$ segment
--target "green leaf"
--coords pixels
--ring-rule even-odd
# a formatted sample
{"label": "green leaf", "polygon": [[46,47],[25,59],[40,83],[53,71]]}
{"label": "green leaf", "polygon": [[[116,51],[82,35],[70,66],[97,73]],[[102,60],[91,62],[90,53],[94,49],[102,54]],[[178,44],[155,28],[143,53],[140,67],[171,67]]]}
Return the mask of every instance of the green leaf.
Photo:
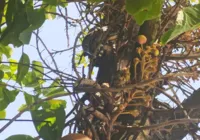
{"label": "green leaf", "polygon": [[29,28],[31,27],[32,30],[34,30],[40,27],[41,27],[45,20],[45,13],[44,9],[33,9],[33,7],[29,6],[30,7],[26,7],[27,18],[29,23],[30,23],[30,27]]}
{"label": "green leaf", "polygon": [[44,103],[43,106],[44,107],[45,105],[45,108],[49,109],[53,109],[54,110],[61,107],[61,106],[65,108],[66,108],[66,101],[65,100],[53,99],[51,100],[50,100]]}
{"label": "green leaf", "polygon": [[185,32],[199,28],[200,24],[200,4],[194,6],[185,8],[181,11],[179,11],[177,18],[177,22],[175,26],[163,34],[161,38],[161,42],[162,44],[166,44],[170,41],[177,37],[179,35]]}
{"label": "green leaf", "polygon": [[40,27],[41,27],[45,20],[45,14],[44,9],[34,9],[32,4],[33,2],[31,1],[33,0],[29,1],[29,5],[27,6],[26,7],[27,21],[28,19],[29,24],[30,24],[28,28],[22,31],[19,36],[20,41],[22,41],[24,45],[25,44],[29,44],[31,37],[32,31]]}
{"label": "green leaf", "polygon": [[57,0],[44,0],[42,1],[46,3],[45,4],[56,6],[57,6]]}
{"label": "green leaf", "polygon": [[4,76],[4,73],[1,69],[0,71],[0,80],[2,80]]}
{"label": "green leaf", "polygon": [[65,0],[43,0],[44,3],[43,4],[45,3],[46,4],[50,5],[57,6],[59,5],[63,7],[67,6],[67,1]]}
{"label": "green leaf", "polygon": [[27,105],[26,104],[22,104],[18,109],[19,112],[24,111],[26,108],[27,110]]}
{"label": "green leaf", "polygon": [[9,27],[11,24],[12,24],[14,15],[15,15],[15,13],[17,10],[15,6],[16,5],[17,7],[17,1],[15,0],[9,0],[7,6],[8,4],[6,12],[6,22]]}
{"label": "green leaf", "polygon": [[38,103],[36,105],[35,103],[39,100],[40,100],[37,95],[32,95],[25,92],[24,91],[24,96],[26,103],[26,105],[22,105],[20,109],[20,110],[25,108],[26,107],[30,105],[34,105],[33,104],[35,105],[28,109],[31,110],[36,110],[42,105]]}
{"label": "green leaf", "polygon": [[28,135],[14,135],[9,137],[5,140],[34,140],[36,139]]}
{"label": "green leaf", "polygon": [[33,104],[36,100],[35,101],[35,96],[29,94],[25,92],[24,93],[25,100],[27,105],[29,105]]}
{"label": "green leaf", "polygon": [[36,77],[41,78],[43,78],[44,69],[42,63],[38,61],[34,61],[32,62],[33,68],[33,72],[35,73]]}
{"label": "green leaf", "polygon": [[32,64],[32,70],[33,68],[32,72],[28,72],[24,78],[23,77],[22,83],[27,87],[37,87],[43,83],[45,81],[41,80],[43,77],[44,69],[41,62],[37,61],[33,61]]}
{"label": "green leaf", "polygon": [[32,33],[32,29],[28,28],[26,29],[19,34],[19,40],[24,44],[29,44],[31,37]]}
{"label": "green leaf", "polygon": [[12,80],[11,79],[15,81],[16,81],[16,75],[10,72],[5,72],[4,70],[4,79],[8,80]]}
{"label": "green leaf", "polygon": [[3,46],[5,45],[0,44],[0,52],[6,55],[7,58],[10,58],[13,52],[12,48],[8,46]]}
{"label": "green leaf", "polygon": [[54,14],[50,14],[52,13],[56,13],[56,6],[48,5],[49,6],[45,7],[46,14],[45,15],[46,19],[52,20],[55,19],[56,15]]}
{"label": "green leaf", "polygon": [[10,71],[10,67],[9,66],[4,64],[0,64],[0,70],[5,71],[3,72],[7,71]]}
{"label": "green leaf", "polygon": [[138,24],[141,25],[145,22],[143,21],[154,19],[159,17],[160,16],[163,3],[163,0],[126,0],[126,8],[127,12],[133,16]]}
{"label": "green leaf", "polygon": [[65,119],[65,113],[63,105],[58,107],[53,109],[46,109],[44,108],[40,110],[37,110],[31,111],[32,119],[35,120],[42,120],[45,122],[34,122],[35,127],[39,134],[41,138],[43,138],[45,140],[56,140],[61,138],[63,129],[64,129]]}
{"label": "green leaf", "polygon": [[0,113],[0,119],[4,119],[6,116],[6,111],[5,110],[1,110]]}
{"label": "green leaf", "polygon": [[28,72],[24,78],[23,77],[22,83],[27,87],[37,87],[39,84],[38,79],[35,74],[34,72]]}
{"label": "green leaf", "polygon": [[15,101],[15,99],[19,92],[18,90],[13,90],[11,91],[5,88],[0,88],[0,110],[4,110],[11,102]]}
{"label": "green leaf", "polygon": [[57,79],[47,88],[42,90],[44,96],[49,96],[59,94],[65,93],[64,88],[65,87],[61,87],[59,83],[61,82],[59,81],[61,80]]}
{"label": "green leaf", "polygon": [[20,46],[24,44],[28,44],[30,42],[32,31],[39,28],[44,23],[45,19],[45,13],[43,8],[34,9],[33,6],[33,0],[30,0],[26,2],[23,2],[19,0],[11,0],[8,2],[8,6],[6,14],[6,20],[7,26],[5,30],[4,30],[0,39],[0,41],[3,45],[14,44],[14,46]]}
{"label": "green leaf", "polygon": [[28,55],[24,53],[23,53],[20,59],[18,66],[17,76],[17,80],[16,81],[20,84],[23,79],[28,72],[29,68],[30,61]]}
{"label": "green leaf", "polygon": [[46,97],[54,95],[59,94],[65,93],[64,88],[65,87],[51,87],[51,86],[48,88],[43,90],[43,92],[44,96],[48,96]]}
{"label": "green leaf", "polygon": [[17,61],[13,59],[9,59],[10,65],[10,70],[12,74],[13,72],[13,75],[16,71],[18,67]]}
{"label": "green leaf", "polygon": [[19,36],[21,32],[28,28],[30,24],[28,22],[25,10],[25,4],[24,4],[19,0],[9,0],[8,5],[7,13],[6,14],[6,18],[7,26],[5,30],[3,32],[1,36],[0,41],[3,45],[13,44],[15,46],[21,46],[23,43],[19,40]]}
{"label": "green leaf", "polygon": [[[88,61],[87,61],[85,56],[83,56],[83,51],[80,52],[79,53],[76,53],[76,55],[75,55],[75,64],[77,68],[77,66],[82,64],[85,67],[88,66]],[[81,61],[80,61],[80,58],[81,58]],[[82,57],[82,58],[81,58]],[[80,62],[79,61],[80,61]]]}

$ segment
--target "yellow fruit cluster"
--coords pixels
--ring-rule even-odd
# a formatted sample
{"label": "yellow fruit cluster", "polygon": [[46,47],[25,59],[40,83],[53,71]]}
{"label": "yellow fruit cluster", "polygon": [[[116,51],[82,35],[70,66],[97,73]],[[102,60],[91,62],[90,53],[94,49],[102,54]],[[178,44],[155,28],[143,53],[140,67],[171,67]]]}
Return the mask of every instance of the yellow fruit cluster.
{"label": "yellow fruit cluster", "polygon": [[[141,80],[146,80],[150,79],[153,74],[157,71],[158,61],[158,57],[160,53],[159,50],[160,45],[158,44],[154,44],[151,46],[142,46],[141,41],[142,43],[141,39],[140,42],[141,46],[136,49],[136,51],[139,55],[141,57],[137,58],[134,58],[134,71],[135,79],[136,81]],[[137,65],[140,64],[141,71],[141,75],[138,79],[137,72]],[[142,35],[142,37],[139,37],[143,39],[143,44],[145,39],[143,38],[146,37]]]}

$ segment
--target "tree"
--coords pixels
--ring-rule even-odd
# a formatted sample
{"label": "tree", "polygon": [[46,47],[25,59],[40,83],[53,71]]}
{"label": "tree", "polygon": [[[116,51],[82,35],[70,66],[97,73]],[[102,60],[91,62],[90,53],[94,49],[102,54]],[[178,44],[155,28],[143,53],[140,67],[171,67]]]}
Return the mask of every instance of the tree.
{"label": "tree", "polygon": [[[6,130],[7,127],[17,120],[20,115],[26,111],[31,113],[32,119],[39,136],[37,137],[46,140],[52,140],[61,139],[63,129],[68,127],[69,133],[77,133],[75,134],[65,134],[62,140],[83,138],[88,139],[103,140],[130,139],[137,140],[150,139],[155,140],[164,139],[177,140],[182,139],[188,134],[194,139],[199,139],[198,131],[199,129],[198,125],[200,114],[199,104],[200,95],[200,90],[194,88],[193,82],[199,83],[199,56],[200,51],[199,44],[200,32],[199,28],[200,24],[200,6],[199,2],[184,0],[104,0],[67,0],[46,0],[40,1],[34,0],[2,0],[0,3],[0,20],[1,24],[0,37],[0,52],[1,57],[0,72],[1,85],[0,90],[0,117],[5,120],[6,109],[9,104],[14,101],[19,92],[23,93],[26,103],[19,109],[19,113],[4,126],[0,128],[0,133]],[[57,16],[63,18],[66,24],[67,39],[69,38],[68,29],[69,26],[79,26],[81,30],[77,35],[72,48],[67,48],[66,50],[51,52],[45,44],[39,34],[39,29],[43,24],[46,19],[53,19]],[[36,48],[41,61],[34,61],[30,62],[29,56],[23,52],[19,61],[11,59],[12,46],[19,47],[29,43],[32,35],[36,36]],[[68,52],[68,50],[73,50],[72,55],[72,64],[73,74],[65,73],[60,70],[54,57],[55,54]],[[63,11],[67,11],[68,3],[75,3],[80,15],[80,19],[75,19]],[[72,110],[65,115],[66,101],[57,97],[69,96],[75,103]],[[51,58],[54,65],[53,67],[46,63],[41,52],[41,45]],[[7,138],[7,140],[18,139],[37,139],[30,136],[24,135],[17,135]],[[94,66],[98,68],[97,77],[92,79]],[[21,87],[28,87],[33,89],[34,94],[29,93]],[[168,98],[168,101],[163,101],[162,98]],[[48,73],[54,73],[54,78]],[[49,85],[47,81],[53,81]],[[6,56],[6,60],[1,56]],[[7,83],[11,80],[11,84]]]}

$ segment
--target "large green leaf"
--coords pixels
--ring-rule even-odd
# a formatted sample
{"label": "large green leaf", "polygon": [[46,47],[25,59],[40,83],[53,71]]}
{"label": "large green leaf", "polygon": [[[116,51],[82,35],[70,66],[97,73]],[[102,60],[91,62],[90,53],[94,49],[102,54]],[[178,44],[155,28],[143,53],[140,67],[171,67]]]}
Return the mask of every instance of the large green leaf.
{"label": "large green leaf", "polygon": [[45,19],[45,14],[44,9],[33,9],[33,7],[27,7],[26,9],[28,22],[30,23],[30,26],[32,30],[34,30],[38,28],[44,23]]}
{"label": "large green leaf", "polygon": [[161,39],[161,43],[164,44],[168,43],[170,41],[175,38],[179,35],[183,33],[188,31],[193,30],[200,27],[200,4],[194,6],[185,8],[181,11],[179,11],[177,18],[177,22],[175,26],[162,35]]}
{"label": "large green leaf", "polygon": [[22,43],[19,39],[19,34],[23,31],[28,28],[30,24],[28,22],[25,9],[25,4],[21,3],[23,2],[19,0],[9,0],[8,5],[6,16],[6,20],[7,26],[5,30],[3,32],[0,39],[1,44],[5,45],[5,46],[9,44],[13,44],[15,46],[21,46],[22,44]]}
{"label": "large green leaf", "polygon": [[18,90],[13,90],[11,91],[7,89],[4,87],[2,88],[0,88],[0,110],[4,110],[10,103],[14,101],[19,92]]}
{"label": "large green leaf", "polygon": [[126,0],[126,9],[128,12],[129,13],[133,16],[138,24],[141,25],[145,22],[144,21],[153,19],[158,18],[160,17],[158,16],[160,16],[163,3],[163,0]]}
{"label": "large green leaf", "polygon": [[28,135],[14,135],[9,137],[5,140],[34,140],[36,139]]}
{"label": "large green leaf", "polygon": [[16,81],[20,84],[23,79],[28,72],[29,68],[30,62],[29,58],[27,54],[23,53],[20,59],[18,66],[17,76],[17,80]]}
{"label": "large green leaf", "polygon": [[30,42],[32,31],[40,27],[44,23],[45,19],[45,14],[44,9],[34,9],[33,5],[33,1],[31,0],[30,0],[26,7],[26,9],[27,19],[29,23],[29,27],[22,32],[20,33],[19,38],[21,42],[22,40],[23,44],[28,44]]}
{"label": "large green leaf", "polygon": [[[31,111],[32,119],[35,120],[42,120],[45,122],[34,122],[36,129],[41,137],[42,138],[45,140],[57,140],[61,138],[63,129],[64,129],[65,117],[65,113],[64,108],[66,107],[62,105],[64,104],[56,104],[58,106],[55,106],[55,103],[54,101],[52,105],[52,102],[49,101],[45,103],[48,104],[45,109],[45,106],[43,106],[43,109],[39,110],[37,110]],[[60,101],[58,102],[60,103]]]}

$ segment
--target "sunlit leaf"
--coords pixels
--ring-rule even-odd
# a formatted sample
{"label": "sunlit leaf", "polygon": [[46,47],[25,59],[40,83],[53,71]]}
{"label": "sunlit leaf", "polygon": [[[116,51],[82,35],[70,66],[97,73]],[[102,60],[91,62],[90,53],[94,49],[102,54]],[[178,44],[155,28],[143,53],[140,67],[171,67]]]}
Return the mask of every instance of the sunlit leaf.
{"label": "sunlit leaf", "polygon": [[4,54],[4,56],[5,54],[7,58],[10,58],[13,52],[12,48],[8,46],[3,46],[1,43],[0,45],[0,52]]}
{"label": "sunlit leaf", "polygon": [[25,111],[23,110],[27,109],[27,105],[26,104],[22,104],[18,109],[18,111]]}
{"label": "sunlit leaf", "polygon": [[50,100],[46,102],[44,103],[46,104],[42,104],[46,106],[45,107],[49,109],[53,109],[53,110],[58,108],[62,106],[62,107],[66,108],[66,101],[64,100],[60,100],[56,99],[58,100],[54,99],[55,100]]}
{"label": "sunlit leaf", "polygon": [[9,66],[4,64],[0,64],[0,70],[5,71],[3,72],[7,71],[10,71],[10,67]]}
{"label": "sunlit leaf", "polygon": [[10,65],[10,67],[11,73],[15,73],[18,67],[17,61],[13,59],[9,59]]}
{"label": "sunlit leaf", "polygon": [[4,72],[4,77],[2,78],[8,80],[12,80],[16,81],[16,75],[10,72]]}
{"label": "sunlit leaf", "polygon": [[4,110],[0,110],[0,119],[4,119],[6,116],[6,111]]}
{"label": "sunlit leaf", "polygon": [[59,5],[63,7],[67,6],[67,1],[65,0],[44,0],[42,1],[49,5],[58,6]]}
{"label": "sunlit leaf", "polygon": [[45,15],[46,19],[52,20],[55,19],[56,15],[52,13],[56,13],[56,6],[49,5],[45,7],[45,13],[46,11]]}
{"label": "sunlit leaf", "polygon": [[38,61],[34,61],[32,62],[33,68],[33,72],[35,73],[36,77],[43,78],[44,69],[42,63]]}

